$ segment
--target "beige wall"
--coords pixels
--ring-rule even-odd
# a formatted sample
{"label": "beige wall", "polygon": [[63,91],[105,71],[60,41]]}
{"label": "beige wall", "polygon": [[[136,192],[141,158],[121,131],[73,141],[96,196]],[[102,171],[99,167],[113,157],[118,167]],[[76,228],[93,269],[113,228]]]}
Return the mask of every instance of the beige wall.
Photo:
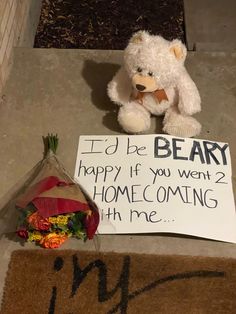
{"label": "beige wall", "polygon": [[[38,8],[41,3],[41,0],[0,0],[0,93],[8,76],[8,75],[11,68],[13,56],[13,47],[20,46],[25,39],[24,35],[26,31],[26,27],[32,27],[29,22],[30,16],[32,17],[32,6],[36,3]],[[33,15],[34,19],[39,15]]]}

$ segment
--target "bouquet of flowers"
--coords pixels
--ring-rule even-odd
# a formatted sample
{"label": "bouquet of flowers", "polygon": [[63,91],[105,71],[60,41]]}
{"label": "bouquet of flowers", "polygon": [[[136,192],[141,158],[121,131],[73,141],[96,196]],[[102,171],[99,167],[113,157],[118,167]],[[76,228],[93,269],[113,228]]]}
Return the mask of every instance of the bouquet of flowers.
{"label": "bouquet of flowers", "polygon": [[75,237],[83,240],[92,239],[97,229],[99,221],[99,213],[97,207],[88,197],[78,184],[73,181],[62,166],[55,155],[58,144],[58,137],[53,135],[48,135],[44,140],[46,154],[43,159],[36,168],[33,178],[27,186],[25,190],[18,198],[16,202],[17,209],[20,213],[17,231],[18,236],[27,240],[35,243],[45,248],[57,248],[70,237]]}

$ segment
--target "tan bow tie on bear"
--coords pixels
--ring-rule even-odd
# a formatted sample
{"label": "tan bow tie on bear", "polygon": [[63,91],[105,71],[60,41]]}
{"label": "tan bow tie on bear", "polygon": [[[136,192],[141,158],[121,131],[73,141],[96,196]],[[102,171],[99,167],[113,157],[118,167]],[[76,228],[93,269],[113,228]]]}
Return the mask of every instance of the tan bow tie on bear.
{"label": "tan bow tie on bear", "polygon": [[143,103],[143,98],[145,95],[146,94],[152,95],[158,102],[159,103],[160,103],[164,100],[167,100],[168,102],[168,98],[166,93],[164,89],[159,89],[161,90],[157,90],[153,92],[139,92],[139,91],[134,95],[133,99],[136,100],[141,104]]}

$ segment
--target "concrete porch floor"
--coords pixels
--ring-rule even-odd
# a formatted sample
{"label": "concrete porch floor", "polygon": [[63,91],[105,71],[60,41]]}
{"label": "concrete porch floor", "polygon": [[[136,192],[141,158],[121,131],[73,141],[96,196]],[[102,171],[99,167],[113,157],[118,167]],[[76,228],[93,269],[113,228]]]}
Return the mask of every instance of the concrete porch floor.
{"label": "concrete porch floor", "polygon": [[[1,142],[0,171],[1,176],[0,187],[0,198],[4,199],[4,195],[41,159],[43,151],[42,136],[48,133],[58,133],[60,141],[58,156],[68,171],[73,175],[79,136],[87,134],[117,134],[121,132],[117,122],[117,115],[115,106],[110,102],[106,94],[106,87],[122,61],[122,51],[51,50],[18,48],[15,52],[15,63],[1,100],[0,133]],[[199,88],[202,99],[202,111],[197,117],[202,124],[203,128],[200,138],[225,142],[229,142],[233,169],[233,183],[235,192],[236,174],[236,147],[235,143],[236,127],[236,53],[211,53],[197,52],[189,54],[186,65],[192,77]],[[236,257],[236,245],[232,244],[172,235],[106,235],[98,237],[101,251],[132,252],[144,253],[194,255]],[[0,293],[2,293],[6,271],[11,252],[17,249],[37,248],[31,244],[20,245],[13,237],[4,236],[0,241],[2,257],[0,263]],[[95,250],[94,242],[84,243],[71,239],[61,249]],[[152,133],[161,133],[161,118],[153,118]]]}

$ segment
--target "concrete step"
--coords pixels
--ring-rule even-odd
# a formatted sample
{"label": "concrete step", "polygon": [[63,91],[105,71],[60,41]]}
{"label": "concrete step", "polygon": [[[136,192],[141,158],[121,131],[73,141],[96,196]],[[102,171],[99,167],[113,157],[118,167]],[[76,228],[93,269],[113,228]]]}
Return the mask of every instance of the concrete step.
{"label": "concrete step", "polygon": [[[79,134],[114,134],[122,132],[117,122],[116,106],[111,103],[107,96],[106,91],[107,84],[116,72],[122,60],[122,51],[71,50],[15,48],[15,63],[4,91],[1,102],[0,129],[1,146],[0,165],[0,175],[5,180],[0,180],[0,198],[42,157],[43,146],[41,137],[49,132],[58,133],[60,140],[59,155],[67,168],[73,175]],[[235,143],[236,125],[236,53],[189,53],[186,64],[191,75],[199,88],[202,99],[202,112],[197,116],[203,127],[200,137],[214,140],[230,142],[231,146],[232,161],[234,165],[234,178],[236,174],[236,147]],[[160,133],[162,118],[153,118],[151,133]]]}
{"label": "concrete step", "polygon": [[206,51],[236,51],[236,40],[235,36],[236,22],[236,1],[234,0],[184,0],[185,20],[185,24],[187,44],[189,50]]}
{"label": "concrete step", "polygon": [[[117,122],[117,114],[114,106],[109,100],[106,94],[106,86],[117,70],[122,60],[122,52],[114,51],[35,49],[17,48],[15,52],[15,61],[0,104],[0,137],[1,143],[0,166],[0,198],[20,180],[42,157],[42,136],[49,132],[58,133],[60,140],[58,154],[60,159],[72,175],[74,171],[76,154],[79,135],[86,134],[115,134],[121,132]],[[220,141],[226,141],[230,143],[233,171],[234,187],[236,175],[236,147],[235,143],[236,125],[236,53],[198,53],[189,53],[187,60],[187,68],[199,88],[202,99],[202,112],[197,117],[203,126],[201,138]],[[177,254],[192,255],[236,257],[236,246],[232,244],[178,236],[160,235],[101,235],[99,239],[101,251],[131,252],[161,254]],[[33,244],[27,243],[23,246],[16,241],[13,235],[8,235],[0,240],[1,253],[0,272],[0,300],[2,294],[4,281],[11,252],[17,249],[38,249]],[[90,241],[84,243],[71,238],[61,249],[94,250],[94,243]],[[153,118],[152,132],[161,133],[161,118]],[[12,232],[15,227],[12,223]]]}

